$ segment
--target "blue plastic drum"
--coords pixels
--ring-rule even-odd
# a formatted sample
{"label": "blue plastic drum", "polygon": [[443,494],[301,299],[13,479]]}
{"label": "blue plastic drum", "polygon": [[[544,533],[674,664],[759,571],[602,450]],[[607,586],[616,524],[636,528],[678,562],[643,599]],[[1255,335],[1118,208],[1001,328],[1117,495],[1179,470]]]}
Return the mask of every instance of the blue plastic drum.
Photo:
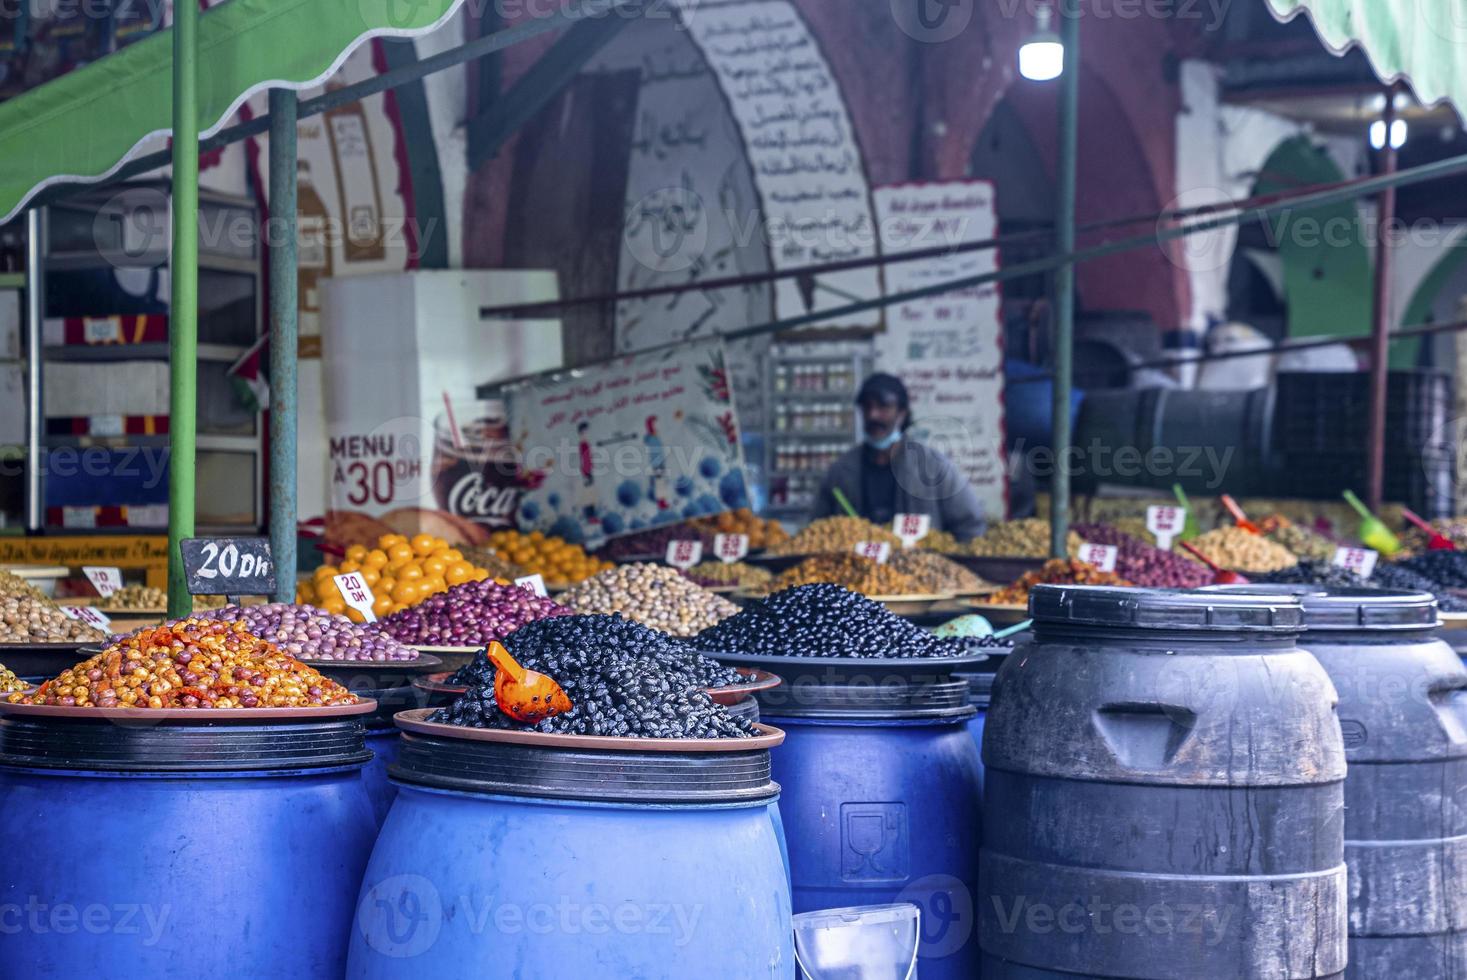
{"label": "blue plastic drum", "polygon": [[0,929],[4,976],[105,977],[111,980],[189,980],[250,975],[285,980],[312,980],[343,975],[357,888],[377,830],[361,771],[368,758],[361,722],[330,709],[285,710],[279,723],[193,710],[189,721],[162,720],[136,727],[90,718],[34,716],[8,705],[0,719],[0,835],[26,845],[9,849],[0,878]]}
{"label": "blue plastic drum", "polygon": [[786,731],[786,742],[773,753],[775,779],[783,786],[780,807],[788,843],[795,912],[912,901],[922,908],[919,974],[924,980],[953,980],[978,976],[979,948],[975,917],[980,829],[981,780],[978,748],[966,726],[974,716],[967,682],[944,677],[932,682],[860,688],[810,685],[777,688],[761,696],[763,718]]}
{"label": "blue plastic drum", "polygon": [[598,749],[610,739],[533,735],[534,745],[493,740],[510,734],[420,722],[421,712],[408,712],[398,720],[405,729],[393,774],[399,789],[364,877],[346,976],[379,980],[456,976],[503,980],[537,977],[728,977],[789,979],[794,970],[789,889],[770,807],[780,791],[770,778],[768,740],[729,740],[716,751],[690,752],[667,739],[648,749]]}

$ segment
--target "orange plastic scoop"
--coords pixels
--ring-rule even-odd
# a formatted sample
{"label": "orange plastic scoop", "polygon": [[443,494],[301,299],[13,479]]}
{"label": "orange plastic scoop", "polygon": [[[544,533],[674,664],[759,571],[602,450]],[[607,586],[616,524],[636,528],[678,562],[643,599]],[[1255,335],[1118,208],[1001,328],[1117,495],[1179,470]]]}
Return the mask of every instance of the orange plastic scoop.
{"label": "orange plastic scoop", "polygon": [[524,668],[509,653],[501,643],[494,641],[489,644],[486,650],[487,657],[496,668],[495,695],[499,708],[512,718],[528,724],[534,724],[546,718],[565,713],[571,709],[572,702],[555,680],[545,674]]}
{"label": "orange plastic scoop", "polygon": [[1234,499],[1229,494],[1222,494],[1219,499],[1225,508],[1234,519],[1237,527],[1247,532],[1257,535],[1262,533],[1261,529],[1255,524],[1249,520]]}
{"label": "orange plastic scoop", "polygon": [[1214,584],[1223,585],[1234,585],[1249,584],[1249,580],[1239,573],[1221,568],[1198,549],[1187,542],[1179,542],[1180,546],[1211,570],[1214,574]]}

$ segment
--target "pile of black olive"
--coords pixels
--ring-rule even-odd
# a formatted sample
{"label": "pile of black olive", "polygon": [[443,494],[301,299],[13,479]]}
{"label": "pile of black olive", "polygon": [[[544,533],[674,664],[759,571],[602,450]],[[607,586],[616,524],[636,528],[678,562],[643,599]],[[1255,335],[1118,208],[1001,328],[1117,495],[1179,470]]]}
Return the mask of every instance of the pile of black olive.
{"label": "pile of black olive", "polygon": [[834,584],[808,584],[789,588],[746,606],[741,612],[699,633],[690,642],[703,651],[820,658],[906,658],[953,657],[975,652],[980,644],[973,638],[941,638],[897,616],[881,604]]}
{"label": "pile of black olive", "polygon": [[614,614],[551,617],[526,624],[505,638],[505,647],[523,666],[546,674],[558,682],[573,704],[570,711],[529,726],[500,712],[494,696],[494,669],[482,655],[454,675],[457,683],[468,683],[469,689],[449,706],[435,711],[428,720],[470,727],[536,731],[557,734],[660,738],[743,738],[756,734],[750,725],[711,700],[703,688],[738,680],[737,672],[714,663],[710,665],[677,640]]}
{"label": "pile of black olive", "polygon": [[1426,551],[1406,560],[1397,563],[1398,567],[1406,569],[1447,588],[1460,589],[1467,588],[1467,552],[1453,550]]}
{"label": "pile of black olive", "polygon": [[[1369,580],[1363,580],[1355,573],[1339,566],[1317,562],[1301,561],[1295,566],[1272,573],[1249,576],[1252,581],[1262,583],[1311,584],[1335,588],[1363,587],[1433,593],[1437,597],[1439,610],[1446,612],[1467,611],[1467,600],[1448,592],[1449,584],[1423,573],[1419,558],[1400,563],[1381,561],[1377,563]],[[1433,554],[1451,554],[1444,551]]]}

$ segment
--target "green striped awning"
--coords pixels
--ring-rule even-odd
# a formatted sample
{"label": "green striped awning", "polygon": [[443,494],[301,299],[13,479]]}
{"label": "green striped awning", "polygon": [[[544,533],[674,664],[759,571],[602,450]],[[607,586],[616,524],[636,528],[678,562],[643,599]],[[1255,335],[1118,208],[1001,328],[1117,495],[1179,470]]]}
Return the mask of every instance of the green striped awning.
{"label": "green striped awning", "polygon": [[[53,182],[102,179],[140,151],[144,143],[171,130],[171,30],[163,31],[0,105],[0,222],[13,217],[38,190]],[[375,37],[409,37],[428,33],[446,21],[464,0],[229,0],[201,14],[198,29],[198,126],[202,137],[221,129],[250,96],[270,87],[308,88],[324,82],[358,46]]]}
{"label": "green striped awning", "polygon": [[1266,0],[1276,17],[1286,20],[1307,11],[1321,40],[1337,54],[1354,45],[1359,45],[1382,81],[1407,80],[1420,101],[1429,105],[1447,99],[1460,109],[1467,106],[1467,0]]}

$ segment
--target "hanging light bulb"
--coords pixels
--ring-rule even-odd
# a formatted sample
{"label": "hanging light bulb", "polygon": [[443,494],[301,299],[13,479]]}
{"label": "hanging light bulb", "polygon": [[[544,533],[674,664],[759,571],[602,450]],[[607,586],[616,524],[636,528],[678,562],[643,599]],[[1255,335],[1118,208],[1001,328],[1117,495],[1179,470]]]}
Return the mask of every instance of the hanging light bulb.
{"label": "hanging light bulb", "polygon": [[[1399,149],[1407,142],[1408,132],[1408,125],[1405,119],[1394,119],[1389,128],[1390,145],[1392,149]],[[1385,149],[1387,134],[1387,127],[1384,120],[1376,120],[1369,126],[1369,139],[1371,147],[1376,150]]]}
{"label": "hanging light bulb", "polygon": [[1036,12],[1036,30],[1021,47],[1019,53],[1019,71],[1024,78],[1034,81],[1048,81],[1059,77],[1064,71],[1064,48],[1058,35],[1051,29],[1052,9],[1048,6],[1042,6]]}

